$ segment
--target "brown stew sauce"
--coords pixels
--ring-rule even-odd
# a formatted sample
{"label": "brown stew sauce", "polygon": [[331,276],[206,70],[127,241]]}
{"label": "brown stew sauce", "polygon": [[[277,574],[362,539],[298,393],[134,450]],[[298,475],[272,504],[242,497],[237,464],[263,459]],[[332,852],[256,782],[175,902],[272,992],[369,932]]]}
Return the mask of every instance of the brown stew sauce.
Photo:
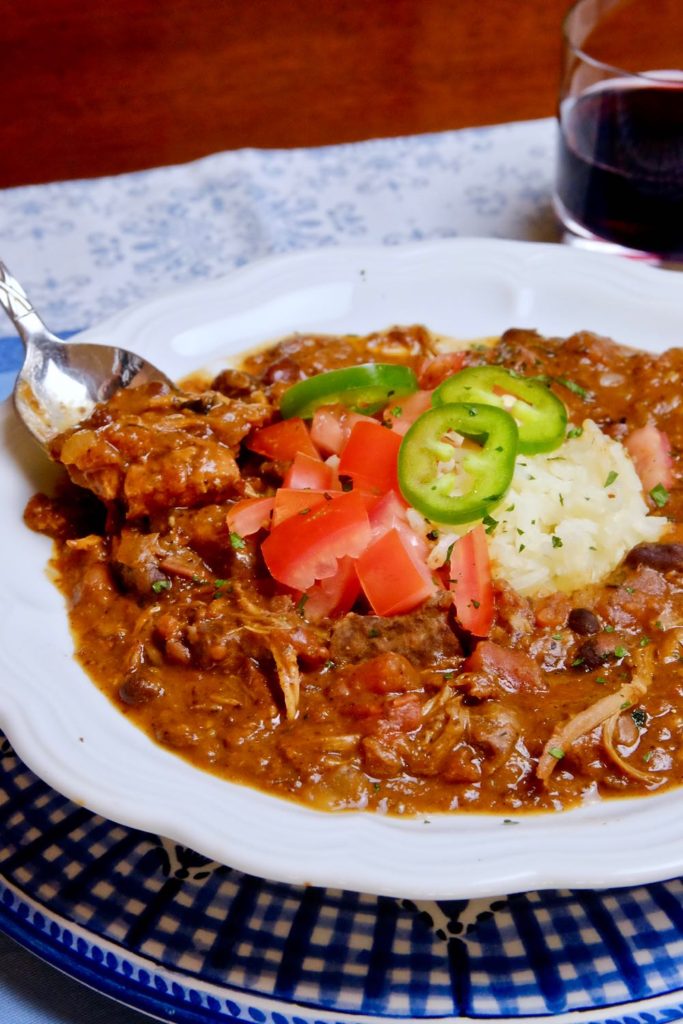
{"label": "brown stew sauce", "polygon": [[[79,428],[55,441],[53,455],[66,466],[70,479],[55,497],[36,495],[25,510],[27,524],[55,538],[54,564],[67,604],[79,663],[118,708],[153,739],[197,766],[232,780],[325,809],[367,808],[401,814],[472,809],[504,813],[566,807],[595,796],[638,795],[679,784],[683,777],[683,547],[677,543],[683,507],[679,457],[683,447],[683,415],[680,408],[683,349],[656,356],[627,349],[588,333],[550,340],[530,331],[509,330],[494,346],[470,345],[466,364],[494,362],[528,375],[547,374],[576,423],[588,416],[617,440],[650,421],[666,432],[673,447],[675,484],[661,513],[673,521],[664,543],[634,550],[604,584],[529,602],[514,591],[514,580],[496,580],[496,618],[490,637],[476,644],[457,627],[448,595],[402,616],[379,618],[361,602],[346,617],[314,623],[268,578],[259,553],[259,535],[233,547],[225,512],[239,497],[272,494],[287,467],[252,454],[241,444],[250,432],[277,419],[279,396],[295,380],[333,368],[374,360],[410,364],[429,388],[448,373],[448,359],[425,328],[396,328],[364,338],[293,336],[223,372],[208,385],[196,377],[179,393],[153,386],[117,395]],[[547,781],[536,775],[540,754],[556,726],[631,681],[646,656],[650,682],[642,698],[613,717],[609,732],[599,725],[571,744]],[[297,715],[286,717],[282,688],[296,676],[300,691]]]}

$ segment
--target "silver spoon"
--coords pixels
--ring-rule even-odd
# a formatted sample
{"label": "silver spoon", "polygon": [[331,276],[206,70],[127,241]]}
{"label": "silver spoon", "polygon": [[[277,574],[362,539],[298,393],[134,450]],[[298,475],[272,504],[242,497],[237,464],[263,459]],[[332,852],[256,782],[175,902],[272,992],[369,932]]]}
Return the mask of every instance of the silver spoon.
{"label": "silver spoon", "polygon": [[25,345],[25,359],[16,381],[13,396],[17,412],[29,430],[42,446],[46,447],[51,438],[74,425],[89,415],[96,403],[104,401],[121,388],[157,381],[174,386],[162,372],[138,355],[117,347],[86,343],[68,343],[58,338],[47,329],[20,285],[0,260],[0,302]]}

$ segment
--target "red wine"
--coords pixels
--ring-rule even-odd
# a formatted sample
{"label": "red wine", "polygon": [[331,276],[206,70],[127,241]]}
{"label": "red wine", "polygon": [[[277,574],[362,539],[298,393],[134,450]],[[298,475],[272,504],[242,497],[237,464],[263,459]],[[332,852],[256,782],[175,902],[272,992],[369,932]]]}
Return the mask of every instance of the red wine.
{"label": "red wine", "polygon": [[683,253],[683,78],[680,87],[668,85],[634,85],[632,80],[621,79],[587,92],[576,99],[565,100],[561,108],[557,195],[567,217],[587,233],[626,247],[660,255],[680,257]]}

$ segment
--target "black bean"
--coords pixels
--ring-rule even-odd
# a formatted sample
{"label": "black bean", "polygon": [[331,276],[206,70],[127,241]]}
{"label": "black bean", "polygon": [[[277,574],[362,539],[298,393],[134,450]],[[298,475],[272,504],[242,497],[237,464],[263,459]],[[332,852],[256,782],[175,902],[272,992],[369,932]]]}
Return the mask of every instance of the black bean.
{"label": "black bean", "polygon": [[673,570],[683,571],[683,543],[642,543],[633,548],[626,557],[626,564],[632,566],[645,565],[662,572]]}
{"label": "black bean", "polygon": [[577,650],[575,654],[574,664],[587,672],[601,667],[614,652],[617,642],[614,637],[603,634],[585,641]]}
{"label": "black bean", "polygon": [[574,632],[581,635],[591,635],[600,632],[600,622],[597,616],[590,609],[582,608],[573,608],[569,614],[567,622],[570,629]]}
{"label": "black bean", "polygon": [[214,380],[211,385],[212,389],[220,392],[229,397],[246,397],[258,389],[258,382],[255,377],[245,372],[229,368],[222,371]]}
{"label": "black bean", "polygon": [[124,681],[119,690],[119,695],[122,701],[126,704],[134,706],[145,704],[163,695],[164,690],[160,683],[145,677],[131,675]]}

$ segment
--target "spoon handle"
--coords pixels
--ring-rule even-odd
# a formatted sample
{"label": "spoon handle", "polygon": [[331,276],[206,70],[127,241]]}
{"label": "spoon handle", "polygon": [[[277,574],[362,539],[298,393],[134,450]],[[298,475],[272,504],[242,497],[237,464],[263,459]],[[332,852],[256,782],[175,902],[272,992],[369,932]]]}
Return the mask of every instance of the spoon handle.
{"label": "spoon handle", "polygon": [[30,343],[38,343],[42,340],[59,341],[56,337],[49,331],[36,311],[19,282],[12,276],[4,263],[0,259],[0,305],[5,311],[26,346]]}

